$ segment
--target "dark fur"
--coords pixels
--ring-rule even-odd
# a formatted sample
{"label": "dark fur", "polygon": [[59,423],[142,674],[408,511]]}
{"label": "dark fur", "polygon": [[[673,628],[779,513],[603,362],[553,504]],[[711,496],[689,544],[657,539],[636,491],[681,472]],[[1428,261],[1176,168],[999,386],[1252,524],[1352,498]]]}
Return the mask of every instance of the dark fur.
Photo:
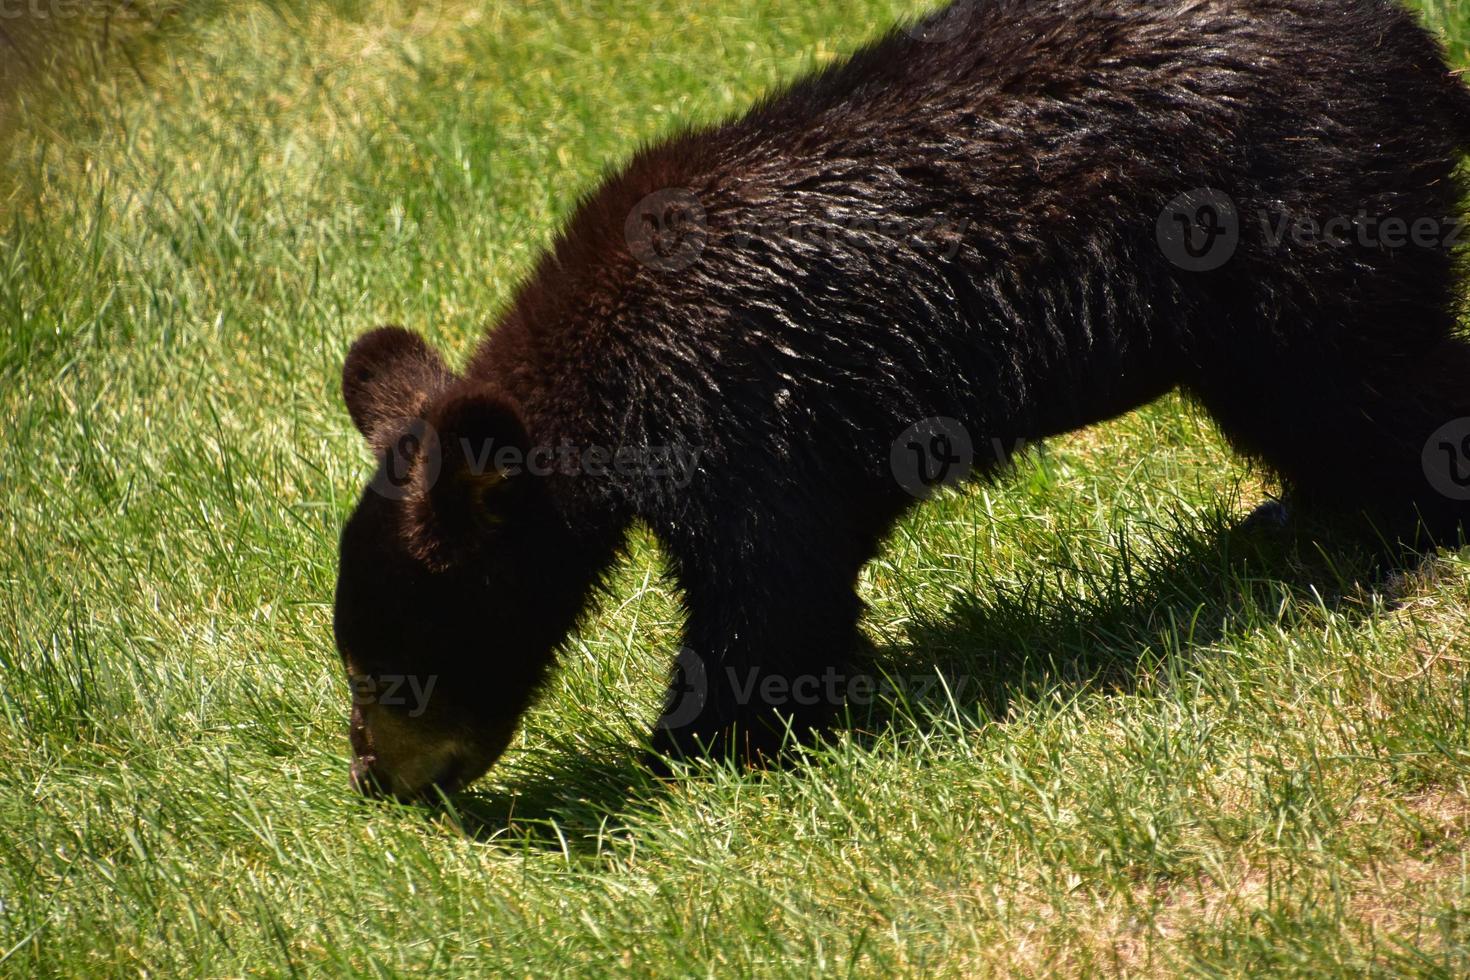
{"label": "dark fur", "polygon": [[[345,534],[338,630],[352,669],[442,670],[464,694],[463,712],[442,724],[461,732],[512,725],[633,520],[646,521],[663,543],[687,602],[686,646],[706,662],[715,690],[696,724],[661,733],[662,746],[684,750],[739,730],[744,750],[769,748],[784,720],[804,729],[818,713],[783,719],[763,704],[741,704],[721,681],[729,667],[794,677],[845,663],[858,638],[857,574],[911,498],[893,477],[888,460],[894,438],[920,418],[960,419],[983,451],[1097,423],[1180,387],[1211,411],[1234,445],[1271,468],[1302,502],[1371,512],[1397,528],[1418,511],[1436,533],[1451,533],[1468,510],[1430,489],[1420,459],[1427,436],[1445,421],[1470,414],[1470,347],[1455,335],[1460,285],[1451,248],[1269,243],[1256,215],[1458,216],[1464,191],[1454,172],[1470,136],[1470,99],[1431,38],[1391,0],[982,0],[954,38],[921,41],[900,30],[764,102],[739,120],[648,147],[586,199],[459,379],[398,332],[369,335],[348,358],[347,399],[359,424],[383,446],[375,419],[422,415],[434,420],[451,461],[457,436],[583,446],[697,446],[703,453],[694,483],[677,493],[664,480],[566,475],[504,479],[486,497],[495,527],[435,518],[432,488],[401,505],[367,497]],[[1155,223],[1168,201],[1198,186],[1220,189],[1240,205],[1240,249],[1216,272],[1182,272],[1160,251]],[[650,192],[687,188],[705,208],[704,251],[688,269],[660,272],[631,253],[624,229],[631,209]],[[860,220],[925,222],[941,217],[964,234],[957,253]],[[388,568],[367,605],[356,594]],[[779,225],[802,234],[749,234]]]}

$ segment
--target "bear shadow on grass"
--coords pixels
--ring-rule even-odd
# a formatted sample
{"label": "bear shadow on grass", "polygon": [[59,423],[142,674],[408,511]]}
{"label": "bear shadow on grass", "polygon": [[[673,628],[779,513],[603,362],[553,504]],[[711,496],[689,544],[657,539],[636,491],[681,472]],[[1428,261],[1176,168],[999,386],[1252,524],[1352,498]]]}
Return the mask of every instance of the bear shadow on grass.
{"label": "bear shadow on grass", "polygon": [[497,844],[508,848],[562,851],[581,856],[592,856],[624,835],[623,827],[636,822],[636,812],[669,792],[669,785],[651,775],[640,747],[632,742],[615,742],[611,736],[590,752],[586,744],[560,746],[555,743],[532,755],[520,755],[500,777],[497,788],[456,793],[449,802],[452,809],[438,806],[430,812],[448,817],[465,835],[480,842]]}
{"label": "bear shadow on grass", "polygon": [[[1418,565],[1416,555],[1394,556],[1348,524],[1294,519],[1281,524],[1268,509],[1266,518],[1233,525],[1221,510],[1169,527],[1132,526],[1101,570],[1043,566],[1021,586],[997,584],[957,601],[941,615],[911,624],[899,640],[875,644],[857,667],[886,690],[865,706],[848,706],[833,731],[848,731],[859,746],[872,745],[885,732],[928,734],[946,717],[1005,719],[1013,703],[1058,694],[1064,698],[1090,691],[1132,691],[1152,665],[1187,672],[1226,634],[1279,625],[1281,600],[1318,604],[1354,623],[1373,613],[1375,596],[1392,607],[1405,580],[1397,574]],[[550,744],[542,752],[516,759],[495,790],[460,793],[451,801],[456,824],[474,840],[593,855],[635,818],[635,813],[671,792],[672,784],[653,775],[641,747],[610,732],[590,753],[585,743]],[[941,680],[919,694],[914,678]]]}
{"label": "bear shadow on grass", "polygon": [[[874,646],[865,666],[898,696],[880,697],[867,707],[849,707],[843,724],[860,744],[871,744],[882,732],[933,731],[941,718],[1006,718],[1013,704],[1055,695],[1065,698],[1090,691],[1131,692],[1148,676],[1191,671],[1225,635],[1282,625],[1281,602],[1317,604],[1353,623],[1400,601],[1400,592],[1411,585],[1404,575],[1421,565],[1425,556],[1385,546],[1373,530],[1353,521],[1294,516],[1286,521],[1280,505],[1268,504],[1241,523],[1217,509],[1169,527],[1132,525],[1101,570],[1044,566],[1020,585],[996,584],[953,603],[942,615],[910,623],[903,638]],[[922,697],[905,698],[916,686],[904,680],[926,674],[939,679]]]}

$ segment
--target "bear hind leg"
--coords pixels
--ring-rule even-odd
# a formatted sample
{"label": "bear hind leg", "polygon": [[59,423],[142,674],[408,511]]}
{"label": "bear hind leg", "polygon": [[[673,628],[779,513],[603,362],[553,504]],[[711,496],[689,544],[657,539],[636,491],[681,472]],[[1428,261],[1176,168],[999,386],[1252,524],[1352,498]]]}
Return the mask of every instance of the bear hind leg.
{"label": "bear hind leg", "polygon": [[1276,471],[1294,508],[1367,516],[1381,536],[1419,546],[1430,544],[1454,545],[1470,528],[1470,343],[1449,334],[1409,351],[1367,354],[1311,352],[1247,366],[1191,388],[1235,447]]}

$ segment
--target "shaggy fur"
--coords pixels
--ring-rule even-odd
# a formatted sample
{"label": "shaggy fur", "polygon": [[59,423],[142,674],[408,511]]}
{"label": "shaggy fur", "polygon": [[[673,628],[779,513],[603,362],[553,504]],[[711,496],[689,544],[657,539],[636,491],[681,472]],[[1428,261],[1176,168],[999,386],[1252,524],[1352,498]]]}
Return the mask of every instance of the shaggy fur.
{"label": "shaggy fur", "polygon": [[[743,699],[726,678],[755,672],[788,680],[844,664],[858,641],[857,574],[912,497],[889,464],[895,438],[923,418],[957,419],[972,437],[981,474],[1004,462],[1002,448],[1087,426],[1181,387],[1209,410],[1236,447],[1275,470],[1298,500],[1452,532],[1470,507],[1436,493],[1426,480],[1421,450],[1441,424],[1470,414],[1470,347],[1455,335],[1460,286],[1451,239],[1397,246],[1274,237],[1270,228],[1289,218],[1449,219],[1461,213],[1457,158],[1470,143],[1470,100],[1433,40],[1391,0],[979,0],[887,37],[766,100],[738,120],[648,147],[586,199],[460,377],[415,338],[393,328],[367,336],[349,356],[343,385],[355,419],[380,452],[413,416],[430,419],[444,464],[399,502],[368,493],[345,531],[336,627],[353,672],[442,673],[463,702],[426,724],[462,749],[454,784],[488,766],[635,519],[660,537],[687,602],[686,647],[703,663],[707,695],[693,720],[660,730],[662,749],[768,751],[788,723],[803,731],[832,708]],[[456,446],[506,444],[698,449],[698,465],[686,487],[652,472],[487,475]],[[1240,216],[1237,251],[1215,271],[1184,270],[1160,247],[1159,216],[1173,199],[1209,187],[1233,199]],[[693,217],[638,225],[639,203],[660,190],[697,205]]]}

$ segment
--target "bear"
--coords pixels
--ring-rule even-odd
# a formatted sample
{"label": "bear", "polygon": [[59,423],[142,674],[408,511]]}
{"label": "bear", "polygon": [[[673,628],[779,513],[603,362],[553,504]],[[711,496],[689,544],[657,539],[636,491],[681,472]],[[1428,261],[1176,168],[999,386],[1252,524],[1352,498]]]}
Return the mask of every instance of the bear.
{"label": "bear", "polygon": [[940,485],[997,473],[1019,447],[1122,414],[1176,389],[1209,412],[1232,446],[1277,476],[1292,507],[1359,515],[1416,541],[1452,541],[1470,513],[1456,467],[1470,435],[1470,346],[1459,332],[1464,183],[1458,164],[1470,141],[1470,98],[1435,39],[1395,0],[958,0],[783,88],[738,117],[644,145],[586,196],[460,372],[413,331],[384,326],[356,340],[343,363],[343,398],[378,465],[342,532],[333,632],[354,691],[350,728],[354,786],[406,799],[456,790],[486,772],[502,753],[637,521],[657,537],[684,602],[683,644],[650,749],[661,760],[713,755],[758,764],[830,726],[838,704],[792,694],[851,662],[862,643],[857,577],[898,517]]}

